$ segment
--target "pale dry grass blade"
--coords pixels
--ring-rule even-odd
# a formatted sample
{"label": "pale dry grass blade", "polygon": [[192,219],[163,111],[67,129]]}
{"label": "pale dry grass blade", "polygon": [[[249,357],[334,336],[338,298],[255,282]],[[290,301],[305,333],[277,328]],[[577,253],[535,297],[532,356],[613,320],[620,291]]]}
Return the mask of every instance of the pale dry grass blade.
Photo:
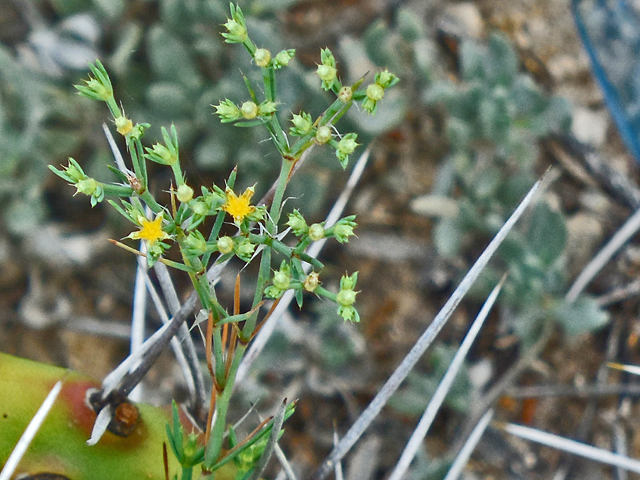
{"label": "pale dry grass blade", "polygon": [[103,379],[101,391],[102,391],[102,400],[117,387],[127,376],[136,363],[140,362],[148,350],[162,338],[166,335],[166,331],[170,330],[171,323],[167,323],[157,331],[143,343],[139,350],[125,358],[120,364]]}
{"label": "pale dry grass blade", "polygon": [[467,464],[470,457],[481,438],[494,415],[494,410],[490,409],[484,414],[474,428],[452,464],[444,480],[457,480]]}
{"label": "pale dry grass blade", "polygon": [[361,436],[381,410],[436,337],[462,299],[469,290],[502,242],[531,203],[545,178],[536,182],[529,192],[474,264],[446,303],[404,359],[340,442],[311,477],[312,480],[322,480],[330,473],[336,462],[341,460]]}
{"label": "pale dry grass blade", "polygon": [[[192,367],[187,360],[183,346],[175,335],[170,343],[177,362],[181,369],[192,401],[195,401],[198,395]],[[170,320],[167,313],[157,292],[150,279],[147,274],[146,279],[146,286],[156,310],[163,324],[167,324]],[[201,395],[204,395],[204,386],[203,386]],[[199,373],[200,369],[196,362],[196,364]]]}
{"label": "pale dry grass blade", "polygon": [[[147,289],[145,283],[148,271],[146,258],[139,256],[137,259],[137,264],[136,275],[134,285],[134,290],[132,314],[130,346],[130,352],[134,353],[141,347],[144,342],[145,334],[145,322],[147,303]],[[131,400],[137,402],[141,401],[143,397],[143,384],[141,383],[133,389],[130,395]],[[142,253],[146,254],[146,246],[144,241],[140,241],[139,248]]]}
{"label": "pale dry grass blade", "polygon": [[[335,480],[344,480],[342,465],[342,462],[337,462],[334,469]],[[339,442],[339,436],[337,431],[337,427],[334,420],[333,444],[335,449]]]}
{"label": "pale dry grass blade", "polygon": [[63,382],[61,379],[53,387],[37,411],[20,438],[6,462],[0,474],[0,480],[9,480],[12,476],[15,470],[44,421],[55,402],[62,388]]}
{"label": "pale dry grass blade", "polygon": [[524,439],[531,441],[595,461],[624,469],[636,473],[640,473],[640,461],[596,447],[569,439],[533,428],[514,424],[508,423],[497,425],[506,432]]}
{"label": "pale dry grass blade", "polygon": [[102,122],[102,127],[108,142],[115,161],[118,168],[121,172],[127,174],[132,172],[125,166],[124,160],[120,151],[106,123]]}
{"label": "pale dry grass blade", "polygon": [[496,300],[507,276],[503,276],[502,280],[492,291],[485,302],[456,353],[444,376],[440,382],[417,426],[410,438],[400,458],[390,476],[388,480],[402,480],[416,454],[423,444],[426,435],[435,417],[451,387],[464,361],[468,352],[484,323]]}
{"label": "pale dry grass blade", "polygon": [[249,478],[249,480],[259,480],[269,461],[277,444],[277,442],[284,420],[287,404],[287,399],[284,399],[279,408],[273,420],[273,424],[271,432],[263,453],[255,466],[252,474]]}
{"label": "pale dry grass blade", "polygon": [[286,456],[279,445],[276,443],[274,451],[282,467],[282,472],[284,473],[284,477],[288,480],[297,480],[296,476]]}
{"label": "pale dry grass blade", "polygon": [[576,279],[566,295],[566,300],[573,303],[589,283],[627,241],[637,233],[640,228],[640,209],[633,214],[613,236],[609,241],[585,267]]}

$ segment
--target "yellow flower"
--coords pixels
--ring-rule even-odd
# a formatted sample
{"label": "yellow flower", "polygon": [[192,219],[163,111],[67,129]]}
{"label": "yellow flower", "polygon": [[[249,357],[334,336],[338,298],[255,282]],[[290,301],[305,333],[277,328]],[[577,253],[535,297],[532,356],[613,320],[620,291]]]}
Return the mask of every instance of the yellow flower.
{"label": "yellow flower", "polygon": [[142,225],[139,231],[131,233],[128,238],[145,240],[151,245],[155,243],[156,241],[169,238],[168,234],[162,230],[163,213],[159,213],[153,221],[148,220],[142,217],[141,222]]}
{"label": "yellow flower", "polygon": [[255,212],[257,207],[251,205],[250,201],[254,193],[254,186],[253,186],[246,189],[244,193],[239,197],[228,187],[225,192],[226,198],[226,202],[221,208],[233,217],[236,224],[241,224],[245,217]]}

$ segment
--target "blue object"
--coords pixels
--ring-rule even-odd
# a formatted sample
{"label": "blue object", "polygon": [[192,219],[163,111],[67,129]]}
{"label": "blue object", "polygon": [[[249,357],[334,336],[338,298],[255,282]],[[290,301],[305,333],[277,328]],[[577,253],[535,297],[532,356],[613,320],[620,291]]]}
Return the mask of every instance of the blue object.
{"label": "blue object", "polygon": [[635,1],[636,6],[625,0],[572,0],[572,9],[579,34],[591,61],[593,72],[603,91],[605,100],[622,138],[627,147],[640,163],[640,6]]}

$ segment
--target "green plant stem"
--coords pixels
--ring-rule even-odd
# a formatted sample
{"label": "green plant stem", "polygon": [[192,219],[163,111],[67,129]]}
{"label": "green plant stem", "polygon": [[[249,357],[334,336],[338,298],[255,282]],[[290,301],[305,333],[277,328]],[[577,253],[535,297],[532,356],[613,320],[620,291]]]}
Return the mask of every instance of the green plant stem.
{"label": "green plant stem", "polygon": [[107,196],[129,197],[133,195],[133,190],[130,186],[99,183],[99,184],[103,189],[106,197]]}
{"label": "green plant stem", "polygon": [[321,286],[318,285],[314,291],[315,294],[326,297],[334,302],[337,302],[337,294],[334,293],[327,290]]}
{"label": "green plant stem", "polygon": [[[252,308],[254,308],[262,301],[264,289],[270,277],[271,259],[271,248],[265,248],[262,253],[261,261],[256,286]],[[258,315],[258,308],[247,320],[241,333],[241,341],[248,342],[255,328]]]}
{"label": "green plant stem", "polygon": [[[222,210],[216,215],[216,219],[213,226],[208,239],[208,243],[212,243],[217,239],[225,217],[226,213]],[[202,261],[203,265],[208,268],[209,263],[212,252],[208,252],[204,254]]]}
{"label": "green plant stem", "polygon": [[131,153],[132,161],[134,161],[134,170],[137,163],[138,166],[138,171],[135,172],[141,182],[146,191],[148,188],[148,177],[145,158],[144,149],[142,142],[138,139],[128,142],[130,151]]}
{"label": "green plant stem", "polygon": [[267,223],[267,230],[269,234],[274,235],[276,232],[276,227],[279,222],[284,194],[292,170],[296,162],[283,158],[283,162],[281,168],[277,183],[277,187],[274,196],[270,211],[270,219]]}
{"label": "green plant stem", "polygon": [[265,96],[267,101],[275,102],[276,98],[275,80],[274,67],[266,67],[262,69],[263,75],[263,80],[265,87]]}
{"label": "green plant stem", "polygon": [[181,480],[191,480],[192,478],[193,471],[193,467],[182,467],[182,471]]}
{"label": "green plant stem", "polygon": [[275,114],[273,114],[269,120],[265,125],[274,139],[274,142],[279,152],[283,157],[290,154],[290,149],[288,140],[285,133],[282,128]]}
{"label": "green plant stem", "polygon": [[222,394],[217,398],[216,405],[216,418],[207,447],[205,451],[204,468],[209,469],[213,467],[216,463],[222,447],[226,422],[226,417],[231,396],[238,368],[246,350],[247,345],[240,343],[236,350]]}
{"label": "green plant stem", "polygon": [[184,184],[185,184],[185,182],[180,165],[179,161],[177,161],[171,165],[172,170],[176,181],[176,186],[178,187]]}
{"label": "green plant stem", "polygon": [[164,209],[155,199],[146,188],[139,196],[152,211],[156,214],[158,214],[164,211]]}
{"label": "green plant stem", "polygon": [[221,329],[219,325],[217,325],[217,316],[214,311],[213,343],[213,353],[215,361],[214,372],[218,386],[225,387],[226,385],[226,381],[224,377],[225,371],[225,363],[222,355],[223,349],[221,334]]}
{"label": "green plant stem", "polygon": [[122,114],[121,110],[113,96],[112,96],[107,100],[105,101],[114,119],[119,117],[123,115]]}

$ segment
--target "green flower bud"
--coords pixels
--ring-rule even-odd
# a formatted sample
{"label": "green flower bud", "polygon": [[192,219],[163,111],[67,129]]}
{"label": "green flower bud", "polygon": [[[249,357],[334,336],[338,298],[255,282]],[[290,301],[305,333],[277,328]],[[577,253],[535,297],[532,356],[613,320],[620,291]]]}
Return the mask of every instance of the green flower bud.
{"label": "green flower bud", "polygon": [[74,85],[80,94],[92,99],[104,101],[110,101],[113,97],[113,89],[108,75],[102,63],[98,60],[96,60],[95,65],[90,64],[90,69],[94,76],[84,81],[87,85]]}
{"label": "green flower bud", "polygon": [[216,108],[216,114],[220,116],[221,122],[226,123],[237,120],[242,117],[242,113],[238,107],[230,100],[226,99],[218,105],[214,105],[214,108]]}
{"label": "green flower bud", "polygon": [[179,201],[183,203],[189,202],[193,197],[194,191],[192,188],[185,184],[178,186],[177,193],[177,195],[176,195]]}
{"label": "green flower bud", "polygon": [[349,86],[343,86],[339,91],[338,95],[338,99],[344,103],[348,103],[352,100],[353,92],[351,87]]}
{"label": "green flower bud", "polygon": [[248,34],[245,19],[241,9],[231,4],[230,9],[232,18],[227,21],[224,25],[228,33],[221,33],[227,43],[242,43],[248,39]]}
{"label": "green flower bud", "polygon": [[110,100],[113,96],[113,91],[110,85],[105,85],[100,81],[94,78],[90,77],[89,80],[85,80],[86,86],[81,86],[77,85],[75,86],[80,92],[80,93],[89,98],[97,100],[106,101]]}
{"label": "green flower bud", "polygon": [[312,119],[310,114],[303,112],[302,111],[300,115],[294,114],[292,118],[292,122],[293,126],[290,130],[291,135],[298,136],[302,136],[306,135],[312,131],[313,125]]}
{"label": "green flower bud", "polygon": [[134,140],[138,140],[142,138],[145,132],[150,126],[150,124],[146,123],[142,123],[144,124],[136,124],[133,128],[129,134],[129,138],[133,139]]}
{"label": "green flower bud", "polygon": [[199,450],[198,435],[194,433],[190,433],[188,436],[187,441],[183,448],[184,457],[188,459],[192,459],[196,454]]}
{"label": "green flower bud", "polygon": [[269,101],[265,101],[260,104],[258,108],[258,115],[261,116],[266,116],[271,115],[276,112],[277,107],[275,102]]}
{"label": "green flower bud", "polygon": [[56,169],[55,171],[59,172],[63,178],[71,183],[76,183],[84,179],[88,178],[84,172],[79,164],[73,158],[69,157],[69,163],[67,167],[64,167],[64,171],[62,172]]}
{"label": "green flower bud", "polygon": [[356,309],[352,306],[340,306],[338,309],[338,315],[342,317],[346,321],[350,321],[356,323],[360,321],[359,315]]}
{"label": "green flower bud", "polygon": [[279,289],[273,285],[266,287],[264,291],[266,297],[268,298],[275,299],[279,298],[283,295],[284,291]]}
{"label": "green flower bud", "polygon": [[241,43],[246,40],[248,34],[247,30],[244,26],[232,19],[227,21],[224,25],[228,29],[227,43]]}
{"label": "green flower bud", "polygon": [[203,254],[207,250],[207,245],[206,241],[201,233],[196,230],[188,235],[185,241],[185,245],[192,254],[199,255]]}
{"label": "green flower bud", "polygon": [[285,290],[289,288],[291,278],[287,268],[287,271],[278,271],[274,272],[273,285],[277,288],[281,290]]}
{"label": "green flower bud", "polygon": [[250,242],[247,238],[244,238],[237,243],[234,250],[236,255],[241,259],[248,262],[251,258],[255,250],[255,245]]}
{"label": "green flower bud", "polygon": [[94,179],[88,177],[76,183],[76,188],[78,193],[81,193],[90,196],[96,192],[99,187],[98,182]]}
{"label": "green flower bud", "polygon": [[355,287],[357,282],[358,272],[354,272],[351,276],[344,275],[341,279],[340,284],[340,290],[353,290]]}
{"label": "green flower bud", "polygon": [[366,90],[366,97],[375,102],[379,101],[383,98],[384,94],[384,88],[377,83],[369,84]]}
{"label": "green flower bud", "polygon": [[279,52],[276,56],[274,60],[274,68],[278,69],[282,67],[287,66],[292,58],[294,57],[295,53],[295,49],[290,49],[288,50],[283,50]]}
{"label": "green flower bud", "polygon": [[150,268],[154,265],[167,248],[166,244],[162,242],[155,242],[150,245],[147,254],[147,261]]}
{"label": "green flower bud", "polygon": [[267,67],[271,59],[271,55],[268,49],[260,48],[254,52],[254,59],[257,66],[262,67]]}
{"label": "green flower bud", "polygon": [[178,161],[178,157],[172,153],[170,149],[166,146],[157,142],[152,148],[146,148],[147,153],[146,158],[157,163],[165,165],[172,165]]}
{"label": "green flower bud", "polygon": [[338,294],[336,300],[339,305],[344,306],[350,306],[355,303],[356,299],[357,292],[350,290],[341,290]]}
{"label": "green flower bud", "polygon": [[209,211],[209,209],[205,203],[205,202],[199,200],[195,200],[192,205],[190,205],[192,209],[196,215],[205,216]]}
{"label": "green flower bud", "polygon": [[357,322],[359,321],[359,315],[353,306],[356,300],[356,296],[358,292],[354,291],[357,280],[358,272],[356,272],[350,276],[342,276],[340,283],[340,291],[337,295],[336,300],[339,306],[338,311],[339,315],[346,320]]}
{"label": "green flower bud", "polygon": [[323,126],[318,127],[317,132],[316,130],[315,141],[319,144],[324,144],[328,142],[332,137],[331,131],[330,127],[329,127],[325,125]]}
{"label": "green flower bud", "polygon": [[336,240],[340,243],[344,243],[348,242],[348,237],[353,236],[354,234],[353,226],[349,224],[336,224],[333,229],[333,235]]}
{"label": "green flower bud", "polygon": [[348,158],[351,153],[353,153],[356,148],[359,144],[356,142],[357,134],[353,133],[349,133],[342,138],[339,142],[336,151],[336,155],[339,160],[344,168],[346,168],[348,162]]}
{"label": "green flower bud", "polygon": [[379,72],[375,77],[375,83],[384,89],[388,88],[398,82],[397,76],[387,70],[382,71],[384,72]]}
{"label": "green flower bud", "polygon": [[322,64],[317,66],[317,73],[321,80],[326,83],[333,83],[337,76],[337,69],[329,65],[324,65]]}
{"label": "green flower bud", "polygon": [[258,114],[258,107],[255,103],[251,101],[247,101],[242,104],[240,108],[241,113],[244,118],[250,120],[255,118]]}
{"label": "green flower bud", "polygon": [[325,233],[323,225],[317,223],[310,225],[308,233],[309,237],[312,241],[317,241],[322,239],[325,235]]}
{"label": "green flower bud", "polygon": [[292,230],[296,236],[301,236],[307,233],[309,228],[304,218],[297,209],[292,213],[288,215],[288,221],[286,225],[290,226]]}
{"label": "green flower bud", "polygon": [[316,272],[311,272],[306,278],[303,284],[303,288],[304,287],[306,291],[311,292],[315,291],[320,282],[319,281],[319,274]]}
{"label": "green flower bud", "polygon": [[338,145],[338,150],[344,154],[348,155],[352,153],[356,148],[360,144],[356,143],[357,134],[353,133],[349,133],[343,137],[340,141]]}
{"label": "green flower bud", "polygon": [[227,254],[232,252],[235,246],[235,244],[232,238],[228,236],[223,236],[218,239],[216,244],[218,251],[222,254]]}
{"label": "green flower bud", "polygon": [[328,65],[334,67],[336,67],[336,62],[334,57],[331,51],[327,48],[321,50],[321,63],[324,65]]}
{"label": "green flower bud", "polygon": [[255,206],[255,210],[247,215],[246,216],[245,218],[249,220],[251,222],[258,222],[263,220],[266,214],[267,209],[268,208],[264,205],[256,207]]}
{"label": "green flower bud", "polygon": [[330,90],[337,79],[337,74],[335,58],[329,49],[323,49],[321,52],[321,63],[317,69],[317,73],[322,81],[322,88],[325,90]]}

